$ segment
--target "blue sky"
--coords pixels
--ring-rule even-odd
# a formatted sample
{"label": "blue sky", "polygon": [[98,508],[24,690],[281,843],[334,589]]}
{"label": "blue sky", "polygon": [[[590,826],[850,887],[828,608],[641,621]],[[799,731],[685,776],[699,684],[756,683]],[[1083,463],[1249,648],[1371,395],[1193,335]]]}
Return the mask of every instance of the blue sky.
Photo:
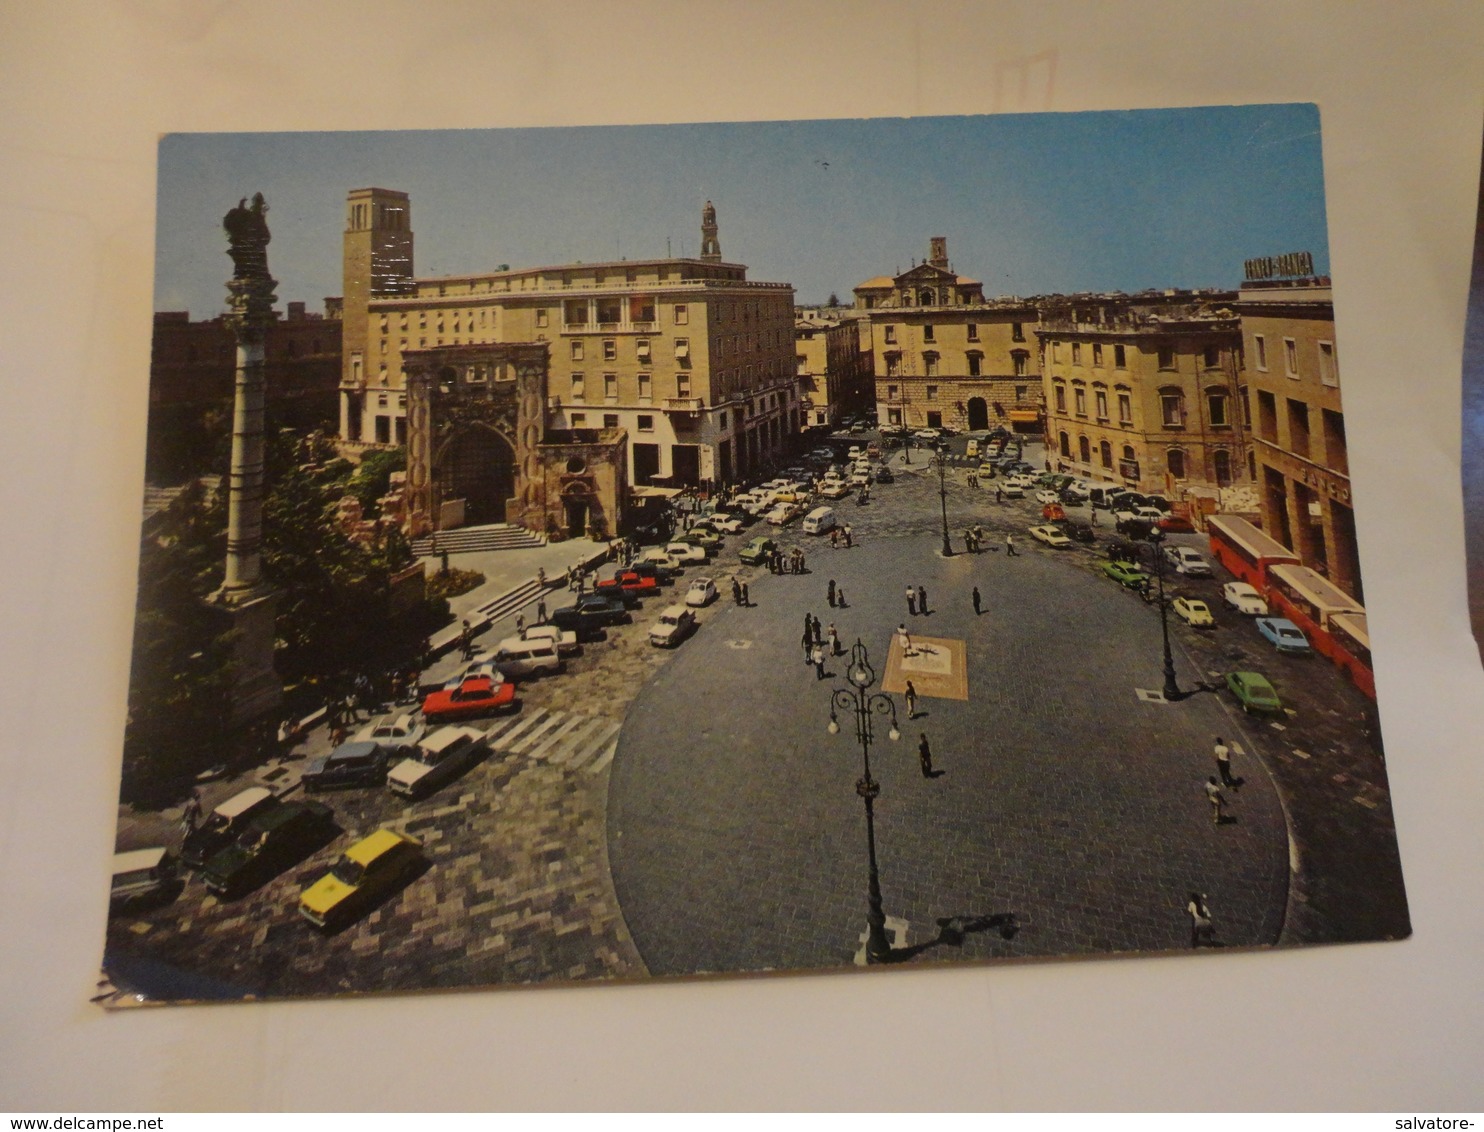
{"label": "blue sky", "polygon": [[1299,104],[1141,111],[936,118],[449,131],[170,135],[161,141],[155,306],[208,317],[222,310],[230,265],[220,219],[239,198],[261,190],[270,204],[270,261],[281,303],[300,298],[316,311],[325,295],[339,295],[344,200],[348,189],[375,185],[410,193],[418,276],[628,257],[698,254],[700,207],[710,198],[718,209],[723,257],[749,266],[749,279],[792,282],[799,302],[821,302],[833,291],[848,303],[853,285],[906,268],[926,255],[929,236],[946,235],[955,270],[985,282],[986,295],[1237,285],[1245,258],[1309,249],[1319,273],[1329,272],[1318,108]]}

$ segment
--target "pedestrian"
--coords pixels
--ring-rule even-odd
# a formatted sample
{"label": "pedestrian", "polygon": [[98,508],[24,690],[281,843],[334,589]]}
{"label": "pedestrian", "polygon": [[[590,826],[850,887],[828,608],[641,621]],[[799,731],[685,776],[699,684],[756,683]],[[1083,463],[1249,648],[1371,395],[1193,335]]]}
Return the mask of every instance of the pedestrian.
{"label": "pedestrian", "polygon": [[547,583],[547,578],[544,568],[538,567],[537,576],[538,587],[546,588]]}
{"label": "pedestrian", "polygon": [[814,646],[814,641],[811,627],[807,622],[802,636],[801,643],[804,654],[805,662],[810,664],[812,650]]}
{"label": "pedestrian", "polygon": [[919,613],[925,616],[929,613],[927,593],[924,587],[918,586],[917,592]]}
{"label": "pedestrian", "polygon": [[973,530],[975,538],[976,548],[982,547],[984,539],[982,524],[975,524]]}
{"label": "pedestrian", "polygon": [[834,579],[829,579],[827,589],[827,599],[829,607],[834,608],[836,604],[836,583]]}
{"label": "pedestrian", "polygon": [[932,764],[932,755],[928,739],[925,733],[920,733],[920,738],[918,750],[922,777],[931,779],[934,775]]}
{"label": "pedestrian", "polygon": [[811,615],[811,630],[813,638],[816,644],[822,644],[823,638],[821,623],[818,618]]}
{"label": "pedestrian", "polygon": [[473,654],[472,628],[468,619],[462,619],[459,643],[463,659],[467,661]]}
{"label": "pedestrian", "polygon": [[914,616],[917,614],[917,594],[915,589],[909,585],[906,589],[906,598],[908,606],[909,615]]}
{"label": "pedestrian", "polygon": [[1220,825],[1227,819],[1224,810],[1226,800],[1216,777],[1212,776],[1207,779],[1205,786],[1205,791],[1212,808],[1212,816],[1213,824]]}
{"label": "pedestrian", "polygon": [[1205,894],[1192,891],[1190,892],[1186,910],[1191,920],[1191,947],[1196,948],[1202,945],[1214,946],[1214,930]]}
{"label": "pedestrian", "polygon": [[1091,513],[1091,526],[1095,527],[1098,526],[1098,509],[1093,506]]}
{"label": "pedestrian", "polygon": [[917,718],[917,693],[914,684],[909,680],[906,683],[904,694],[905,701],[908,711],[908,716],[909,720]]}
{"label": "pedestrian", "polygon": [[537,608],[537,619],[538,623],[546,623],[548,613],[544,597],[538,601]]}
{"label": "pedestrian", "polygon": [[965,528],[963,534],[966,550],[969,553],[974,553],[975,549],[972,532],[970,528]]}
{"label": "pedestrian", "polygon": [[910,635],[907,630],[905,624],[900,624],[897,631],[898,641],[904,656],[911,656],[915,654],[912,644]]}
{"label": "pedestrian", "polygon": [[525,628],[525,619],[523,614],[517,614],[515,625],[516,627],[516,635],[523,637]]}
{"label": "pedestrian", "polygon": [[1239,788],[1241,784],[1240,780],[1234,779],[1231,772],[1230,749],[1219,735],[1215,738],[1214,755],[1221,783],[1225,787]]}
{"label": "pedestrian", "polygon": [[972,601],[974,610],[976,617],[980,615],[982,611],[982,600],[980,592],[976,585],[972,590]]}
{"label": "pedestrian", "polygon": [[741,588],[739,583],[735,577],[731,581],[731,587],[734,605],[741,606]]}
{"label": "pedestrian", "polygon": [[1012,534],[1007,533],[1006,538],[1006,557],[1019,556],[1015,548]]}
{"label": "pedestrian", "polygon": [[839,587],[836,594],[837,604],[837,608],[847,608],[843,588],[844,587]]}
{"label": "pedestrian", "polygon": [[832,528],[830,534],[831,548],[838,548],[840,531],[839,528]]}
{"label": "pedestrian", "polygon": [[846,548],[853,548],[853,527],[848,523],[844,525],[843,530]]}
{"label": "pedestrian", "polygon": [[750,594],[748,584],[744,582],[741,586],[742,603],[744,607],[750,607]]}
{"label": "pedestrian", "polygon": [[996,489],[996,502],[999,503],[1003,501],[1003,492],[1001,488],[997,484]]}
{"label": "pedestrian", "polygon": [[194,790],[184,806],[181,818],[181,824],[184,835],[188,836],[194,832],[200,817],[202,808],[198,789]]}
{"label": "pedestrian", "polygon": [[825,665],[825,653],[824,648],[820,645],[815,645],[811,653],[811,658],[815,668],[817,681],[826,678]]}
{"label": "pedestrian", "polygon": [[807,572],[807,558],[803,550],[798,550],[798,572],[802,574]]}
{"label": "pedestrian", "polygon": [[842,655],[843,651],[835,625],[832,621],[828,627],[826,634],[830,642],[830,656],[838,656]]}

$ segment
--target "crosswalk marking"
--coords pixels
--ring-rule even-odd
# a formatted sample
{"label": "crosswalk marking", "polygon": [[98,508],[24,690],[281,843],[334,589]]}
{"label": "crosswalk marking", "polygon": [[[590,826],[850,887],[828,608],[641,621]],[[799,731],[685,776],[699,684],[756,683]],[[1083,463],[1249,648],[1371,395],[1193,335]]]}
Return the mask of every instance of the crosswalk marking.
{"label": "crosswalk marking", "polygon": [[489,741],[492,749],[501,750],[506,749],[513,738],[520,733],[544,718],[547,714],[546,709],[538,709],[529,715],[523,715],[516,720],[513,726],[506,727],[501,734]]}
{"label": "crosswalk marking", "polygon": [[580,747],[575,742],[568,754],[559,761],[568,763],[570,769],[576,769],[602,749],[603,745],[609,741],[621,726],[618,722],[600,720],[598,728],[588,731],[583,738]]}
{"label": "crosswalk marking", "polygon": [[515,753],[529,752],[545,735],[550,733],[554,727],[559,729],[566,717],[566,713],[553,711],[538,725],[530,729],[518,739],[505,745],[505,749]]}
{"label": "crosswalk marking", "polygon": [[565,763],[588,743],[593,733],[605,725],[606,721],[599,717],[577,716],[576,726],[566,732],[562,737],[561,747],[550,755],[549,761],[558,764]]}
{"label": "crosswalk marking", "polygon": [[540,708],[525,714],[500,720],[486,732],[486,741],[491,750],[505,754],[515,754],[534,762],[545,762],[571,771],[584,770],[587,775],[595,775],[610,763],[615,756],[621,723],[605,716],[590,716],[580,713]]}
{"label": "crosswalk marking", "polygon": [[[573,714],[569,716],[553,730],[547,732],[537,744],[528,748],[526,753],[533,759],[540,759],[560,741],[571,740],[574,730],[582,730],[590,721],[585,717]],[[550,761],[560,761],[558,757]]]}
{"label": "crosswalk marking", "polygon": [[585,773],[590,776],[595,775],[608,765],[614,756],[618,744],[615,739],[607,748],[599,758],[595,760],[585,769]]}

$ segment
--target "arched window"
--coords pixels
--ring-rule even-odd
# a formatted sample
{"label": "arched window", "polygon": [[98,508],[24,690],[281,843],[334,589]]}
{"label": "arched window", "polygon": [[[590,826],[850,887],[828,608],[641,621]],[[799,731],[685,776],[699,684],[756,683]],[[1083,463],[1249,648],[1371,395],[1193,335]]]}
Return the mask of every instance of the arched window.
{"label": "arched window", "polygon": [[1079,438],[1079,453],[1080,461],[1085,464],[1091,462],[1091,451],[1089,439],[1084,435]]}
{"label": "arched window", "polygon": [[1111,469],[1113,465],[1112,445],[1109,441],[1105,440],[1100,443],[1100,458],[1102,466]]}
{"label": "arched window", "polygon": [[1178,480],[1186,478],[1186,464],[1185,453],[1179,449],[1170,449],[1167,453],[1167,467],[1170,475]]}
{"label": "arched window", "polygon": [[1136,456],[1134,448],[1130,445],[1123,445],[1121,460],[1132,463],[1136,460]]}
{"label": "arched window", "polygon": [[935,302],[935,291],[931,288],[922,288],[919,293],[919,305],[926,306],[932,306]]}
{"label": "arched window", "polygon": [[1061,455],[1066,458],[1071,458],[1070,437],[1066,431],[1059,432],[1059,450]]}

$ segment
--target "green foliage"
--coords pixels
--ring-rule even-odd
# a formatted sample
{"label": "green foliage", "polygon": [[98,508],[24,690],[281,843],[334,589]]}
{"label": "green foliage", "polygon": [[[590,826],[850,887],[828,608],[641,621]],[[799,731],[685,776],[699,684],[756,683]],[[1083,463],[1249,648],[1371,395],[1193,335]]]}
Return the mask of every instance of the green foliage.
{"label": "green foliage", "polygon": [[427,580],[427,593],[430,598],[450,598],[464,594],[483,584],[487,578],[482,572],[451,569],[433,573]]}
{"label": "green foliage", "polygon": [[407,464],[405,448],[375,451],[367,454],[350,480],[348,491],[357,497],[363,508],[363,516],[368,519],[375,518],[379,513],[379,499],[388,492],[391,473],[406,470]]}

